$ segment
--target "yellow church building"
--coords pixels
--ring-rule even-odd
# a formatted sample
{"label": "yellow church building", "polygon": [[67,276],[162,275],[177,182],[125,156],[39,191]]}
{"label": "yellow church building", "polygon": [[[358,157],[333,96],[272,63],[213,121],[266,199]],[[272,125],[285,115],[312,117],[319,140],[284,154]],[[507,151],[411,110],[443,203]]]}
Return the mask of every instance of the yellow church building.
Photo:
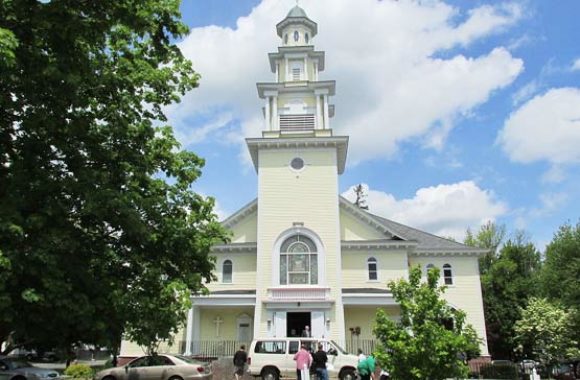
{"label": "yellow church building", "polygon": [[[473,325],[482,340],[481,353],[488,356],[478,262],[482,250],[466,246],[369,213],[339,195],[338,176],[344,172],[348,148],[348,136],[335,136],[330,126],[335,107],[329,101],[335,93],[335,81],[319,79],[319,75],[325,68],[325,52],[315,50],[313,42],[318,32],[317,24],[309,19],[302,8],[296,5],[276,27],[281,43],[277,52],[267,54],[274,81],[257,83],[258,95],[263,101],[264,129],[261,137],[245,139],[259,180],[257,198],[222,222],[232,233],[231,243],[213,247],[217,281],[207,284],[209,294],[192,297],[193,305],[179,343],[171,347],[171,351],[189,354],[202,353],[204,342],[248,342],[257,337],[281,337],[301,335],[308,325],[311,336],[329,338],[345,345],[355,339],[372,339],[372,328],[377,308],[382,308],[394,319],[398,318],[399,306],[386,286],[389,281],[407,277],[410,266],[420,265],[424,272],[432,265],[441,269],[441,283],[448,287],[444,297],[451,306],[466,312],[467,322]],[[124,341],[121,355],[142,355],[142,350]]]}

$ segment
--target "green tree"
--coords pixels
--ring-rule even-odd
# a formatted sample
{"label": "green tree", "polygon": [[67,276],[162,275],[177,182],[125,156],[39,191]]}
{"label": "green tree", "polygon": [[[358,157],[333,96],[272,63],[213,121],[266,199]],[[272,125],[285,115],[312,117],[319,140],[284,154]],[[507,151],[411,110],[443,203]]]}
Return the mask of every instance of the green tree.
{"label": "green tree", "polygon": [[575,339],[580,342],[580,222],[574,226],[567,224],[561,226],[546,249],[545,260],[542,270],[541,281],[543,293],[549,299],[560,303],[567,307],[575,310],[574,317],[574,329],[576,332]]}
{"label": "green tree", "polygon": [[531,357],[548,365],[555,365],[559,360],[573,358],[580,356],[579,342],[574,339],[573,320],[573,315],[574,311],[571,312],[559,305],[551,303],[546,298],[531,298],[528,303],[525,309],[521,309],[521,319],[517,321],[515,325],[516,339],[520,346],[521,351],[527,346],[531,353]]}
{"label": "green tree", "polygon": [[499,225],[489,220],[487,223],[481,226],[478,232],[474,235],[469,227],[466,232],[466,236],[464,240],[464,244],[474,247],[476,247],[488,250],[486,254],[480,258],[479,263],[480,269],[480,273],[483,274],[487,273],[492,263],[497,257],[498,252],[505,239],[507,234],[505,225]]}
{"label": "green tree", "polygon": [[525,307],[529,298],[537,294],[539,290],[537,278],[540,266],[540,255],[533,244],[516,237],[515,241],[510,239],[501,249],[498,257],[492,264],[488,272],[481,276],[487,334],[490,352],[494,358],[514,358],[516,344],[514,340],[514,324],[520,318],[521,308]]}
{"label": "green tree", "polygon": [[163,107],[179,100],[184,93],[196,87],[200,78],[173,42],[188,31],[180,19],[179,0],[136,0],[65,1],[10,0],[0,2],[0,287],[0,341],[28,346],[68,349],[78,342],[117,347],[123,334],[145,346],[153,347],[158,339],[168,339],[184,318],[189,294],[204,290],[204,283],[212,279],[213,262],[209,254],[210,247],[227,236],[213,214],[213,200],[194,193],[190,186],[200,175],[204,161],[191,152],[181,151],[163,112]]}
{"label": "green tree", "polygon": [[400,321],[395,322],[382,310],[378,310],[374,334],[380,342],[375,355],[380,366],[387,369],[394,380],[430,379],[435,380],[458,377],[465,378],[469,372],[464,359],[479,355],[479,340],[472,326],[465,323],[465,313],[451,308],[441,297],[446,287],[439,285],[439,270],[435,268],[428,271],[427,282],[421,282],[421,268],[413,267],[410,271],[409,280],[390,281],[389,287],[400,306]]}
{"label": "green tree", "polygon": [[537,294],[539,290],[537,277],[540,269],[540,257],[539,253],[523,231],[518,231],[506,242],[506,229],[504,225],[497,225],[492,222],[487,222],[475,235],[468,229],[465,244],[489,250],[480,260],[480,275],[486,324],[486,332],[490,354],[495,358],[514,358],[516,345],[514,341],[514,324],[520,317],[520,308],[525,306],[529,297]]}

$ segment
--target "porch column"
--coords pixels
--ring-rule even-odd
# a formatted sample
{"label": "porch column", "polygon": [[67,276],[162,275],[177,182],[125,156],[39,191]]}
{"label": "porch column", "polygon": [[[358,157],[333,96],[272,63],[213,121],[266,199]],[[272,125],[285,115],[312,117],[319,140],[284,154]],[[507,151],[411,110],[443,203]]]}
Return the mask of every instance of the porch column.
{"label": "porch column", "polygon": [[317,129],[324,129],[322,115],[322,110],[321,103],[320,94],[316,94],[316,115],[317,125]]}
{"label": "porch column", "polygon": [[279,121],[278,110],[278,97],[273,95],[272,100],[272,125],[271,129],[274,130],[279,130],[279,126],[278,119]]}
{"label": "porch column", "polygon": [[188,312],[187,322],[186,329],[186,344],[185,349],[183,355],[191,355],[199,352],[196,351],[199,345],[200,335],[200,319],[199,306],[193,305]]}
{"label": "porch column", "polygon": [[272,129],[270,118],[270,96],[266,96],[265,109],[265,130],[269,130],[268,131]]}
{"label": "porch column", "polygon": [[185,349],[183,354],[186,355],[190,355],[192,354],[191,349],[192,344],[193,322],[193,307],[189,309],[187,318],[186,333],[186,342]]}
{"label": "porch column", "polygon": [[329,127],[329,110],[328,99],[328,95],[324,94],[326,95],[323,95],[324,115],[324,129],[328,129]]}

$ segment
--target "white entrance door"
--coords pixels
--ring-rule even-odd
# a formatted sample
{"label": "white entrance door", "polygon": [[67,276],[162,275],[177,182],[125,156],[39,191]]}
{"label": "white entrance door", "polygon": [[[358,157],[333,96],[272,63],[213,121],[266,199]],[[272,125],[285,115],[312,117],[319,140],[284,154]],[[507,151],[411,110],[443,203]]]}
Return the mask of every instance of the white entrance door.
{"label": "white entrance door", "polygon": [[279,311],[275,312],[274,323],[275,324],[274,329],[275,333],[275,337],[286,337],[286,332],[287,328],[286,321],[286,316],[287,318],[286,312],[277,312]]}
{"label": "white entrance door", "polygon": [[241,314],[237,319],[237,337],[238,341],[243,342],[252,342],[252,331],[253,327],[252,318],[246,314]]}
{"label": "white entrance door", "polygon": [[311,326],[312,336],[316,338],[321,338],[325,337],[325,329],[324,312],[318,311],[312,311],[311,314]]}

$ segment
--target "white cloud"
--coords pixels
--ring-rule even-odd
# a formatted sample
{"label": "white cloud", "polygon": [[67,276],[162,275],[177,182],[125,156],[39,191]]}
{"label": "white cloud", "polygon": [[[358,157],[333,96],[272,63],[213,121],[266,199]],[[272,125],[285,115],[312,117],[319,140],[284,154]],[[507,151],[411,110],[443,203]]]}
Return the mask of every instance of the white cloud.
{"label": "white cloud", "polygon": [[580,71],[580,58],[577,58],[573,63],[571,69],[573,71]]}
{"label": "white cloud", "polygon": [[539,195],[539,207],[527,208],[522,208],[515,211],[515,226],[519,229],[525,229],[530,221],[535,221],[552,215],[559,211],[570,199],[569,195],[563,192],[553,192],[551,193],[544,193]]}
{"label": "white cloud", "polygon": [[512,161],[527,163],[543,160],[556,164],[576,163],[580,162],[580,89],[574,88],[559,88],[550,90],[546,93],[535,97],[523,105],[509,116],[499,134],[497,141]]}
{"label": "white cloud", "polygon": [[[513,57],[506,49],[498,47],[480,56],[455,55],[448,58],[437,58],[438,54],[457,47],[462,48],[514,24],[521,18],[521,8],[515,4],[477,7],[463,15],[456,9],[440,1],[315,0],[300,2],[311,19],[319,23],[319,34],[313,41],[317,49],[325,51],[327,72],[321,74],[321,79],[337,79],[336,116],[333,121],[334,133],[350,135],[350,157],[355,161],[392,156],[400,142],[418,138],[425,146],[438,149],[442,147],[456,120],[469,114],[474,108],[488,99],[492,92],[510,84],[523,69],[522,61]],[[275,32],[275,26],[294,5],[294,1],[264,0],[247,16],[238,19],[235,29],[213,26],[194,28],[180,46],[202,76],[200,87],[187,95],[180,104],[167,109],[170,118],[188,119],[188,115],[219,110],[232,113],[240,120],[241,129],[237,132],[244,137],[256,137],[262,128],[261,102],[257,96],[254,83],[274,80],[268,65],[267,53],[275,51],[280,42]]]}
{"label": "white cloud", "polygon": [[[445,237],[452,237],[462,242],[467,228],[477,229],[481,225],[506,213],[508,207],[496,198],[492,191],[482,189],[472,181],[463,181],[452,184],[442,184],[417,190],[413,198],[397,200],[392,194],[370,189],[364,184],[367,196],[367,202],[370,212],[419,229]],[[341,194],[351,201],[355,199],[353,187]]]}
{"label": "white cloud", "polygon": [[566,174],[562,166],[558,165],[552,165],[550,169],[544,173],[541,179],[543,183],[558,183],[562,182],[565,178]]}
{"label": "white cloud", "polygon": [[534,80],[519,88],[512,96],[512,104],[515,106],[519,105],[523,102],[530,99],[534,95],[537,93],[540,87],[538,80]]}

